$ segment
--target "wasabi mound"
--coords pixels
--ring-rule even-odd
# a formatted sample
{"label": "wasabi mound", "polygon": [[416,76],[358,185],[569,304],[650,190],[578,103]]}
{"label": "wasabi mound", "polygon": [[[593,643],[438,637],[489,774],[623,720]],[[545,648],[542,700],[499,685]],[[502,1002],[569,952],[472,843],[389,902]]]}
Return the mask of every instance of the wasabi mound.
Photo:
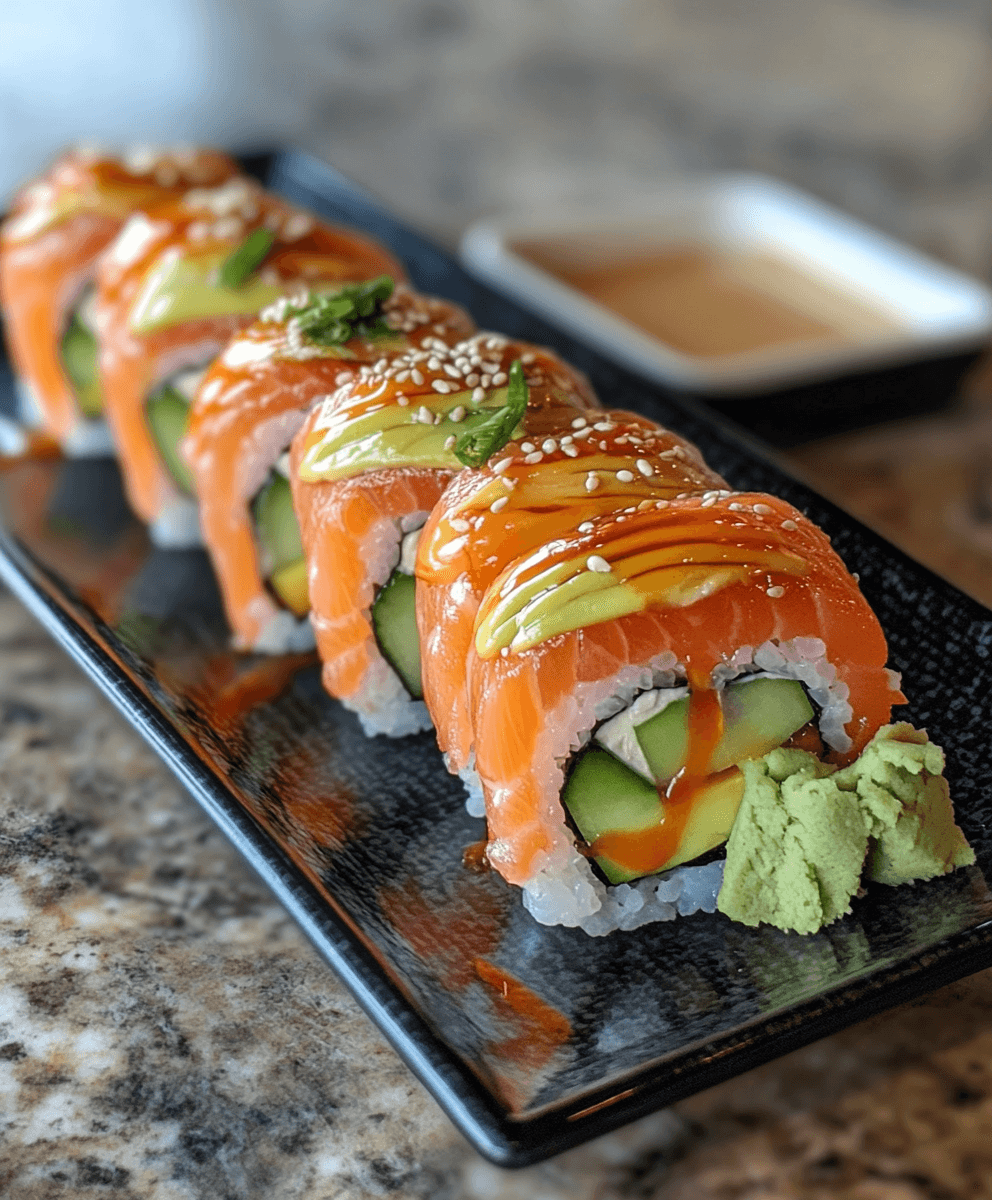
{"label": "wasabi mound", "polygon": [[909,724],[899,723],[881,728],[857,760],[841,770],[802,750],[780,748],[741,767],[745,777],[744,795],[728,841],[724,880],[718,899],[718,909],[734,920],[753,926],[762,922],[801,933],[812,933],[847,913],[863,878],[892,885],[927,879],[973,863],[976,857],[956,824],[945,778],[943,751]]}

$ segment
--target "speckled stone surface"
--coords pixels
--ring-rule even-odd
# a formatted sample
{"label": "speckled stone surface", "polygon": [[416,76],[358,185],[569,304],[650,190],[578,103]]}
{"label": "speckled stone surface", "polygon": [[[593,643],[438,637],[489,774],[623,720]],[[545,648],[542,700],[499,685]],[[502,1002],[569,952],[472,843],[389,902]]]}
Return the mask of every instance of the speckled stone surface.
{"label": "speckled stone surface", "polygon": [[9,596],[0,596],[0,1195],[14,1200],[256,1200],[343,1200],[383,1196],[461,1200],[778,1199],[947,1200],[984,1195],[992,1164],[992,972],[807,1048],[550,1163],[513,1174],[491,1167],[472,1152],[367,1021],[266,891],[122,720]]}

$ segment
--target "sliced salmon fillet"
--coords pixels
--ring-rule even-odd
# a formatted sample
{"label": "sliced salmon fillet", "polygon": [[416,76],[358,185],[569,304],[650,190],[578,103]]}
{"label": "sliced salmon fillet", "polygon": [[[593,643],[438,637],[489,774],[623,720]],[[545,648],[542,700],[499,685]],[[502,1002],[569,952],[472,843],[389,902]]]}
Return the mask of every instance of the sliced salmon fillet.
{"label": "sliced salmon fillet", "polygon": [[135,210],[176,198],[193,187],[218,185],[237,173],[237,164],[226,155],[211,150],[139,151],[119,157],[77,149],[61,155],[44,174],[19,191],[0,230],[0,303],[3,309],[6,336],[16,372],[27,385],[41,412],[45,428],[60,440],[67,437],[81,418],[76,395],[63,367],[60,348],[70,310],[95,275],[97,260]]}
{"label": "sliced salmon fillet", "polygon": [[[513,361],[522,360],[529,387],[529,405],[523,423],[529,437],[542,439],[558,423],[560,410],[587,411],[596,401],[586,380],[551,352],[490,333],[479,333],[449,348],[437,339],[374,367],[362,367],[357,376],[312,411],[293,443],[290,472],[295,504],[309,564],[311,616],[324,666],[324,683],[330,693],[362,709],[386,665],[374,637],[370,611],[377,587],[385,583],[397,560],[403,520],[423,522],[452,478],[463,468],[453,449],[463,420],[488,399],[501,399]],[[399,434],[420,430],[434,447],[418,466],[405,462],[396,447]],[[376,433],[376,422],[390,427],[392,434]],[[320,479],[320,471],[330,469],[334,478]]]}
{"label": "sliced salmon fillet", "polygon": [[488,587],[510,562],[558,537],[571,535],[582,521],[643,502],[727,487],[722,478],[706,466],[694,445],[644,417],[614,409],[583,417],[561,409],[537,460],[514,441],[482,469],[463,471],[446,491],[427,523],[419,545],[417,601],[427,704],[450,769],[456,773],[470,763],[472,739],[465,669],[473,639],[476,615]]}
{"label": "sliced salmon fillet", "polygon": [[454,304],[417,295],[401,284],[384,305],[384,320],[395,332],[391,338],[353,338],[340,346],[323,347],[302,337],[293,323],[292,309],[278,303],[230,341],[204,378],[190,412],[185,454],[194,474],[204,540],[213,562],[236,645],[253,649],[282,608],[265,582],[250,504],[315,403],[353,379],[360,365],[370,365],[434,338],[454,344],[472,332],[472,320]]}
{"label": "sliced salmon fillet", "polygon": [[[853,711],[844,726],[849,744],[837,757],[844,762],[858,753],[889,717],[892,704],[905,701],[886,667],[887,647],[881,628],[856,583],[821,531],[784,501],[760,494],[723,492],[672,501],[661,508],[592,519],[589,530],[564,536],[513,563],[490,585],[476,619],[474,644],[468,658],[468,682],[476,764],[486,794],[490,861],[510,881],[521,885],[567,850],[573,840],[558,799],[565,761],[596,722],[590,707],[625,670],[665,660],[682,668],[693,690],[713,687],[714,671],[727,667],[738,649],[772,643],[789,648],[795,639],[819,640],[826,648],[826,676],[842,703],[845,696]],[[563,564],[610,577],[628,593],[628,611],[614,619],[582,624],[517,649],[481,643],[480,634],[493,614],[508,609],[537,578],[553,579]],[[594,556],[608,567],[587,565]]]}
{"label": "sliced salmon fillet", "polygon": [[155,281],[186,264],[213,264],[212,272],[256,230],[266,228],[276,237],[256,277],[261,286],[274,289],[269,302],[282,292],[364,280],[387,274],[398,281],[406,278],[402,266],[387,250],[358,232],[333,227],[269,194],[252,180],[238,177],[221,188],[190,191],[182,199],[135,215],[99,264],[96,312],[100,339],[100,370],[108,420],[117,443],[128,496],[136,512],[146,521],[153,522],[167,504],[179,499],[179,490],[163,464],[146,418],[145,405],[156,386],[180,369],[208,364],[235,333],[254,322],[258,307],[246,310],[242,287],[226,288],[214,280],[206,284],[214,311],[211,315],[157,322],[153,301]]}

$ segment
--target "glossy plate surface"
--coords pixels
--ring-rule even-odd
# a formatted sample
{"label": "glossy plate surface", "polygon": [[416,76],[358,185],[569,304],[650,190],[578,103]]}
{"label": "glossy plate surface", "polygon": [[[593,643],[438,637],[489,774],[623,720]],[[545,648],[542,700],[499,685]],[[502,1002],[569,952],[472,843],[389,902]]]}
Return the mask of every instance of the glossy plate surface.
{"label": "glossy plate surface", "polygon": [[154,551],[125,505],[111,461],[19,461],[0,471],[0,574],[147,738],[273,889],[404,1058],[478,1150],[506,1166],[536,1161],[930,988],[992,963],[992,898],[982,873],[992,867],[992,675],[990,614],[777,470],[735,432],[623,371],[469,278],[451,257],[399,225],[370,199],[315,160],[290,152],[268,164],[271,186],[331,218],[368,229],[405,258],[416,286],[466,305],[481,325],[551,345],[588,373],[605,403],[640,410],[686,433],[734,486],[782,494],[826,529],[882,621],[910,703],[905,715],[945,747],[959,820],[978,855],[978,867],[911,889],[872,887],[850,915],[813,938],[737,926],[720,915],[699,915],[601,939],[535,924],[499,877],[470,865],[484,825],[465,814],[460,785],[446,774],[432,736],[367,741],[354,718],[322,694],[312,660],[247,658],[230,653],[214,580],[202,552]]}

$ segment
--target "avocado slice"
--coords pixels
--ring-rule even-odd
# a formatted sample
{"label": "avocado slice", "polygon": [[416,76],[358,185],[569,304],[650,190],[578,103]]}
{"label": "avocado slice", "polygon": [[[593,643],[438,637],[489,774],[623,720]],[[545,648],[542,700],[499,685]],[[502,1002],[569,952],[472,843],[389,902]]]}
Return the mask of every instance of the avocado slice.
{"label": "avocado slice", "polygon": [[273,471],[254,501],[253,513],[260,540],[269,557],[272,572],[303,559],[304,554],[298,522],[293,505],[291,489],[288,479],[277,471]]}
{"label": "avocado slice", "polygon": [[395,569],[389,580],[379,591],[372,606],[372,622],[381,651],[414,699],[423,699],[419,639],[415,610],[415,577]]}
{"label": "avocado slice", "polygon": [[298,522],[293,505],[291,490],[288,479],[277,471],[272,471],[265,485],[256,497],[252,507],[258,538],[264,552],[270,583],[280,600],[296,615],[302,617],[309,611],[308,575]]}
{"label": "avocado slice", "polygon": [[[713,753],[707,773],[717,773],[743,761],[760,758],[782,744],[814,717],[814,711],[800,681],[788,679],[762,678],[750,682],[730,684],[721,694],[724,724],[723,734]],[[672,703],[635,729],[637,740],[655,779],[662,780],[673,778],[685,764],[688,746],[689,696]]]}
{"label": "avocado slice", "polygon": [[[608,751],[593,746],[580,755],[569,776],[562,794],[562,800],[584,840],[590,844],[607,834],[648,834],[660,826],[666,808],[658,789]],[[743,793],[743,775],[734,769],[714,777],[703,784],[692,799],[692,808],[675,852],[651,873],[657,873],[690,861],[722,844],[729,836]],[[631,868],[607,854],[598,854],[595,860],[611,885],[643,877],[645,870]]]}
{"label": "avocado slice", "polygon": [[308,587],[308,573],[306,560],[301,558],[274,571],[270,577],[269,582],[279,598],[296,616],[302,618],[311,610]]}
{"label": "avocado slice", "polygon": [[97,360],[98,345],[94,335],[79,318],[78,312],[73,312],[61,341],[61,355],[64,368],[75,392],[80,412],[86,417],[98,417],[103,411],[103,399],[98,375]]}
{"label": "avocado slice", "polygon": [[186,398],[169,384],[165,384],[149,397],[146,407],[146,419],[164,464],[178,487],[189,495],[195,494],[193,478],[189,468],[181,455],[179,445],[187,430],[189,403]]}

